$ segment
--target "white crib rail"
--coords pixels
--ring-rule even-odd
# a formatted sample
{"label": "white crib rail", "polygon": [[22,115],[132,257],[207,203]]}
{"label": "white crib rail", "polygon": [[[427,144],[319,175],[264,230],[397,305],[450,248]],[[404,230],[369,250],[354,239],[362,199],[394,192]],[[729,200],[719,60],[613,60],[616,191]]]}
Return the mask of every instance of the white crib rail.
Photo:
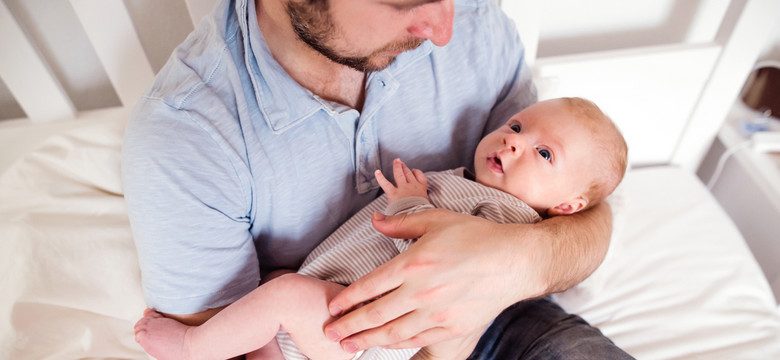
{"label": "white crib rail", "polygon": [[[501,6],[517,24],[526,47],[528,61],[533,64],[542,95],[549,97],[567,95],[590,97],[604,104],[605,110],[620,115],[618,122],[627,134],[638,134],[663,141],[628,140],[639,164],[676,164],[695,169],[726,115],[752,65],[772,34],[769,29],[780,20],[780,0],[730,0],[728,12],[723,17],[718,34],[694,43],[666,44],[659,46],[599,51],[537,59],[537,45],[545,43],[540,35],[544,26],[542,12],[550,10],[542,0],[501,0]],[[5,1],[0,1],[0,77],[27,115],[25,119],[0,121],[0,143],[8,144],[8,128],[32,127],[36,124],[54,124],[69,119],[82,119],[89,116],[75,109],[72,101],[11,12]],[[123,110],[131,106],[152,81],[153,72],[123,0],[69,0],[110,82],[119,98]],[[217,0],[183,0],[192,22],[197,23],[214,5]],[[645,87],[646,95],[627,97],[626,86]],[[666,91],[670,86],[659,83],[657,73],[676,80],[673,91]],[[698,7],[705,10],[729,0],[704,0]],[[48,132],[38,125],[34,131]],[[631,114],[630,108],[642,112]],[[60,129],[64,126],[57,125],[49,128]],[[600,0],[603,7],[609,0]],[[551,87],[551,83],[566,86]]]}
{"label": "white crib rail", "polygon": [[0,48],[3,54],[0,58],[0,76],[31,121],[40,122],[69,118],[75,116],[75,108],[60,84],[38,52],[30,42],[4,2],[0,1]]}
{"label": "white crib rail", "polygon": [[152,82],[154,75],[135,30],[132,21],[122,0],[103,0],[99,1],[85,0],[69,0],[75,11],[109,78],[123,105],[131,107]]}
{"label": "white crib rail", "polygon": [[[613,116],[629,141],[632,165],[673,164],[695,171],[716,135],[750,71],[765,45],[776,33],[772,31],[780,21],[780,0],[731,0],[717,26],[702,26],[700,17],[690,18],[689,30],[708,29],[703,36],[696,36],[696,41],[566,55],[549,58],[536,58],[537,46],[545,40],[539,38],[545,16],[554,16],[552,9],[538,0],[501,0],[501,6],[517,24],[527,48],[527,57],[532,64],[541,98],[565,96],[580,96],[593,99],[609,114]],[[707,0],[697,5],[697,11],[709,20],[717,16],[713,10],[724,3]],[[609,1],[597,1],[603,7]],[[560,5],[561,1],[550,1]]]}
{"label": "white crib rail", "polygon": [[[47,62],[47,58],[38,50],[38,45],[27,33],[5,1],[0,1],[0,77],[13,98],[26,114],[24,118],[0,120],[0,173],[19,157],[35,148],[48,137],[79,127],[112,119],[126,119],[132,107],[141,95],[151,84],[154,74],[129,12],[123,0],[69,0],[74,13],[97,57],[96,72],[104,71],[120,102],[118,107],[113,103],[95,110],[79,111]],[[217,0],[186,0],[186,5],[193,23],[199,22],[214,6]]]}
{"label": "white crib rail", "polygon": [[[17,127],[29,124],[77,119],[81,115],[42,54],[38,50],[37,44],[26,34],[25,30],[4,1],[0,1],[0,47],[2,51],[0,58],[0,77],[26,115],[24,119],[0,121],[1,128]],[[154,74],[129,12],[123,0],[68,0],[76,17],[92,47],[102,68],[94,71],[105,71],[111,86],[116,93],[123,107],[131,107],[152,82]],[[186,8],[194,25],[213,8],[217,0],[185,0]]]}

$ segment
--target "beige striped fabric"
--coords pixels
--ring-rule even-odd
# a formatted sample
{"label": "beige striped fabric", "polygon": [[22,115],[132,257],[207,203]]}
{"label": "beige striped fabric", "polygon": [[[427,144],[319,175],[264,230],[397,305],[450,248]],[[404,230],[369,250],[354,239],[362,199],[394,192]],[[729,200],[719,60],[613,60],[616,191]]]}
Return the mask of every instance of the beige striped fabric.
{"label": "beige striped fabric", "polygon": [[[382,195],[352,217],[312,251],[300,268],[299,273],[325,280],[346,285],[351,283],[407,249],[415,240],[392,239],[376,231],[371,224],[371,217],[374,212],[386,210],[387,204],[386,195]],[[522,201],[502,191],[481,185],[464,177],[465,168],[458,168],[453,170],[426,173],[428,188],[429,203],[420,202],[418,197],[408,202],[409,206],[396,213],[412,213],[434,208],[441,208],[482,217],[498,223],[533,223],[541,220],[540,215]],[[360,360],[393,360],[410,359],[418,349],[393,350],[374,348],[357,355]],[[286,333],[280,332],[276,338],[287,360],[304,360],[309,359],[299,351]]]}

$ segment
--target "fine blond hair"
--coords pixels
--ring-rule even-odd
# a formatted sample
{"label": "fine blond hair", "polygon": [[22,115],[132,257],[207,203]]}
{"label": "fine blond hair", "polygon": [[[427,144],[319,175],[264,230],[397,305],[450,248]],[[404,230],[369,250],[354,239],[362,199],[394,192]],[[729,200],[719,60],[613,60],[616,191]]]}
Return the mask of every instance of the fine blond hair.
{"label": "fine blond hair", "polygon": [[627,167],[628,147],[622,134],[611,118],[604,113],[596,104],[589,100],[577,97],[561,98],[569,112],[589,130],[595,153],[591,158],[595,160],[590,164],[596,167],[598,176],[591,181],[583,197],[589,202],[586,208],[596,204],[611,194],[623,179]]}

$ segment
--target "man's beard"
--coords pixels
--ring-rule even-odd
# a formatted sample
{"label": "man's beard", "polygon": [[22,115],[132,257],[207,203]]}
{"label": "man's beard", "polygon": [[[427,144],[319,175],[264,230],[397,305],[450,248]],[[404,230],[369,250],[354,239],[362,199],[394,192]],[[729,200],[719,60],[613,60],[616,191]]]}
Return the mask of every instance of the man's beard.
{"label": "man's beard", "polygon": [[[392,43],[364,57],[353,57],[340,55],[331,47],[327,44],[334,36],[337,31],[329,13],[327,1],[290,1],[287,5],[287,12],[290,17],[292,26],[299,39],[330,60],[362,72],[380,71],[386,68],[395,61],[395,56],[377,55],[401,52],[417,48],[423,43],[425,39],[413,38],[399,42]],[[372,59],[387,59],[378,63]]]}

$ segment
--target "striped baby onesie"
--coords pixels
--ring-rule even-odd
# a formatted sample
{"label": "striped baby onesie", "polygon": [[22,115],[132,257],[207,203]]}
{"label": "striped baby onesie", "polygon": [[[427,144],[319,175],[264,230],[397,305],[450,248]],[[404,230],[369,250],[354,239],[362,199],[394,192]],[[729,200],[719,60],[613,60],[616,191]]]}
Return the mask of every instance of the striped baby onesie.
{"label": "striped baby onesie", "polygon": [[[386,214],[412,213],[435,208],[441,208],[482,217],[488,220],[499,223],[533,223],[541,220],[539,214],[526,204],[508,193],[482,185],[467,178],[465,167],[452,170],[426,173],[429,200],[419,197],[411,197],[399,200],[387,207],[387,198],[384,194],[369,204],[341,226],[308,255],[298,273],[345,285],[350,284],[407,249],[415,240],[392,239],[376,231],[371,224],[371,217],[374,212],[385,210]],[[356,358],[363,360],[391,360],[410,359],[418,349],[393,350],[378,348],[373,348],[360,353]],[[299,352],[288,335],[280,330],[277,340],[287,360],[307,360],[306,356]]]}

